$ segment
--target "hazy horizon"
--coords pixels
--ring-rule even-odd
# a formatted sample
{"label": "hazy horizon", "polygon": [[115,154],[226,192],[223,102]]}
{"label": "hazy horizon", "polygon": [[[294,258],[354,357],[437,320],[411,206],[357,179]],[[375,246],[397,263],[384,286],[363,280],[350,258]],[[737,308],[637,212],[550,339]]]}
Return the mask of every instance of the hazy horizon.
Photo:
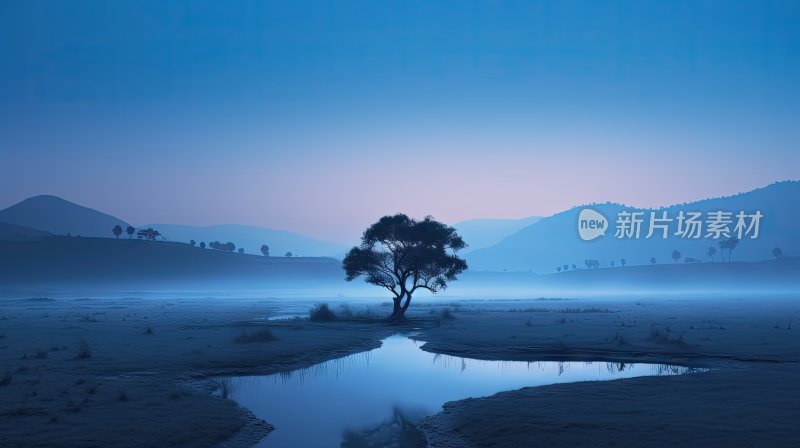
{"label": "hazy horizon", "polygon": [[136,223],[246,224],[293,231],[332,241],[350,241],[379,216],[400,211],[415,216],[430,215],[449,223],[476,218],[546,216],[578,204],[613,201],[646,208],[748,191],[782,179],[800,179],[800,154],[796,147],[800,114],[799,7],[794,2],[689,2],[655,6],[632,2],[581,5],[534,2],[514,5],[472,4],[412,4],[340,2],[319,8],[251,2],[233,5],[186,2],[112,4],[95,0],[76,8],[62,2],[10,3],[0,6],[0,56],[5,62],[0,77],[0,200],[4,207],[36,194],[53,194]]}
{"label": "hazy horizon", "polygon": [[[224,221],[201,224],[190,222],[160,222],[152,221],[138,222],[126,219],[125,215],[118,215],[86,203],[81,203],[56,194],[43,193],[42,196],[52,196],[113,216],[136,226],[157,225],[197,227],[199,228],[225,226],[239,226],[261,228],[267,228],[272,230],[296,233],[312,238],[335,243],[351,244],[356,241],[365,227],[373,221],[365,222],[361,227],[348,229],[349,238],[345,239],[334,239],[312,233],[305,233],[293,228],[280,228],[243,222],[230,222]],[[520,217],[495,217],[477,216],[446,223],[452,225],[473,221],[492,220],[522,220],[533,217],[544,218],[569,210],[575,207],[595,203],[613,203],[620,204],[626,207],[641,209],[675,206],[685,202],[690,203],[713,198],[733,196],[742,193],[746,193],[753,190],[726,193],[716,196],[701,197],[693,198],[677,203],[668,203],[646,206],[642,206],[635,204],[626,204],[622,202],[607,199],[603,200],[599,199],[585,203],[569,205],[557,210],[553,213],[545,215],[532,214]],[[754,190],[764,188],[775,183],[784,182],[800,182],[800,179],[781,179],[754,188]],[[34,195],[11,203],[5,204],[0,203],[0,210],[13,206],[24,200],[41,195]],[[384,214],[396,213],[388,211]],[[419,219],[423,216],[413,216]]]}

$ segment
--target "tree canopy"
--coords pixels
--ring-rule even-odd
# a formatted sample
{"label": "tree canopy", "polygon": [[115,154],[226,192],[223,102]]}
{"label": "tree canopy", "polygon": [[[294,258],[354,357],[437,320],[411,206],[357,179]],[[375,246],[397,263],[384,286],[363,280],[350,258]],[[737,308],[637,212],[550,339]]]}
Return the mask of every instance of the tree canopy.
{"label": "tree canopy", "polygon": [[414,220],[403,214],[397,214],[393,216],[385,216],[364,231],[360,245],[351,249],[343,261],[347,282],[363,276],[366,282],[386,289],[392,293],[394,304],[392,319],[403,319],[413,294],[421,288],[434,293],[446,288],[449,281],[457,280],[458,275],[467,269],[467,262],[457,256],[458,251],[465,248],[466,244],[453,228],[435,220],[429,216],[420,221]]}

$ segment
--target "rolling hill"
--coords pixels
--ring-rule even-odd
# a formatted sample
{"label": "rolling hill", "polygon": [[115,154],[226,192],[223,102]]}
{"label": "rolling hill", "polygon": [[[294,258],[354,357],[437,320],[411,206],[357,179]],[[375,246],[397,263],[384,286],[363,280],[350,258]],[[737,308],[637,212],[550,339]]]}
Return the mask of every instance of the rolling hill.
{"label": "rolling hill", "polygon": [[248,289],[259,286],[304,288],[317,283],[345,283],[340,261],[330,258],[292,257],[267,257],[196,248],[186,244],[157,241],[80,237],[49,237],[40,240],[16,242],[0,240],[0,285],[7,287],[22,285],[41,287],[52,286],[71,286],[86,288],[108,285],[119,287],[155,288],[172,287],[180,288],[203,287]]}
{"label": "rolling hill", "polygon": [[[545,218],[514,233],[493,246],[471,252],[466,255],[471,270],[513,270],[546,273],[554,272],[557,266],[585,268],[584,260],[597,259],[601,266],[609,266],[613,260],[618,265],[623,257],[629,265],[648,264],[652,256],[659,263],[672,263],[671,254],[673,250],[679,250],[683,258],[690,257],[706,262],[712,260],[706,253],[712,245],[717,251],[714,260],[719,261],[720,251],[717,240],[707,238],[685,239],[672,235],[665,239],[644,237],[648,230],[644,227],[641,239],[618,239],[614,237],[614,228],[617,215],[621,210],[645,212],[648,217],[651,210],[624,206],[620,204],[606,203],[577,207]],[[800,254],[800,239],[797,234],[797,224],[800,220],[800,211],[796,206],[800,201],[800,181],[787,181],[772,184],[766,187],[732,196],[709,199],[657,209],[674,218],[679,211],[696,211],[704,213],[720,210],[736,213],[741,210],[749,213],[759,210],[764,216],[761,222],[759,239],[744,238],[732,254],[733,261],[757,261],[771,258],[773,248],[780,247],[786,256]],[[579,212],[587,207],[600,212],[608,219],[610,227],[606,235],[591,241],[580,240],[577,229]]]}
{"label": "rolling hill", "polygon": [[111,229],[116,225],[121,225],[123,229],[129,226],[126,222],[118,218],[65,200],[56,196],[41,195],[26,199],[12,206],[0,211],[0,222],[26,227],[59,235],[67,234],[96,237],[112,237]]}
{"label": "rolling hill", "polygon": [[[16,230],[9,227],[0,227],[0,239],[25,239],[35,235],[36,230],[43,232],[36,237],[42,237],[48,234],[108,238],[113,238],[112,229],[119,224],[124,230],[129,224],[121,219],[68,201],[56,196],[43,195],[29,198],[0,211],[0,221],[8,226],[19,226]],[[232,242],[249,253],[260,255],[260,246],[267,243],[273,256],[281,256],[290,251],[295,255],[312,256],[335,256],[343,254],[350,246],[319,240],[292,232],[259,227],[240,225],[221,225],[202,227],[168,224],[150,224],[136,228],[152,227],[160,231],[164,238],[170,241],[187,243],[191,240],[209,242],[213,241]]]}
{"label": "rolling hill", "polygon": [[281,257],[287,252],[291,252],[295,255],[310,256],[337,256],[349,249],[347,245],[319,240],[291,232],[259,227],[240,225],[219,225],[202,227],[170,224],[150,224],[141,227],[152,227],[159,230],[169,241],[188,242],[193,239],[198,243],[202,241],[207,243],[212,241],[233,242],[237,248],[242,248],[248,253],[261,255],[260,248],[264,243],[269,246],[271,255]]}
{"label": "rolling hill", "polygon": [[538,222],[542,218],[537,216],[532,216],[527,218],[517,219],[476,219],[463,221],[454,225],[458,232],[469,245],[467,249],[468,252],[488,247],[498,243],[508,236],[509,236],[523,228]]}
{"label": "rolling hill", "polygon": [[41,239],[52,235],[48,232],[42,231],[22,226],[0,222],[0,241],[25,241]]}

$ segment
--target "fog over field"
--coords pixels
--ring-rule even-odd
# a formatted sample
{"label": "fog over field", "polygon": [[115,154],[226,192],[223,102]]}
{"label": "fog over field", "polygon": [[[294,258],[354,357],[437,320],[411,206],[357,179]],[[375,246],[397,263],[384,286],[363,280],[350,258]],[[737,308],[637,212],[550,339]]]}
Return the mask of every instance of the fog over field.
{"label": "fog over field", "polygon": [[0,1],[0,448],[662,448],[800,448],[800,166],[800,3],[791,0],[708,2],[583,1],[468,2],[300,1]]}

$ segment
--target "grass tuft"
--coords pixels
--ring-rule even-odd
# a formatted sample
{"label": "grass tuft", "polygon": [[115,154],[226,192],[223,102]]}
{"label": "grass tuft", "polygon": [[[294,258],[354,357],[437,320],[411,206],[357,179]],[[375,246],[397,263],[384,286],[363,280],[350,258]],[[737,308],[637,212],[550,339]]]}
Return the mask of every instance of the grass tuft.
{"label": "grass tuft", "polygon": [[234,340],[235,343],[243,344],[248,343],[262,343],[274,341],[276,339],[269,329],[265,328],[255,333],[250,334],[245,330],[238,336]]}
{"label": "grass tuft", "polygon": [[6,368],[2,376],[0,376],[0,387],[5,386],[6,386],[11,383],[13,376],[11,370],[12,369]]}
{"label": "grass tuft", "polygon": [[80,339],[78,346],[78,359],[86,359],[91,358],[92,354],[92,349],[88,342],[84,339]]}
{"label": "grass tuft", "polygon": [[316,322],[328,322],[337,320],[336,314],[332,311],[327,303],[324,303],[315,305],[310,311],[309,314],[309,320]]}

